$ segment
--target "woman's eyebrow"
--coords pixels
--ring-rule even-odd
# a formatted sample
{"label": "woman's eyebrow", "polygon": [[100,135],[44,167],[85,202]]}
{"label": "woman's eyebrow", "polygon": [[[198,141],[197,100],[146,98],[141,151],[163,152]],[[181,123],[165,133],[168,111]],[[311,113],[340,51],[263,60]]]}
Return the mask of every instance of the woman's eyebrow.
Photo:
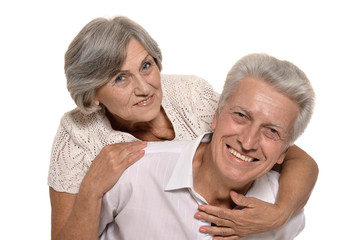
{"label": "woman's eyebrow", "polygon": [[143,65],[149,57],[150,55],[151,54],[147,54],[143,59],[139,68],[140,71]]}
{"label": "woman's eyebrow", "polygon": [[[140,67],[139,68],[143,67],[142,66],[151,55],[149,54],[147,54],[143,59],[140,64]],[[130,70],[128,70],[120,69],[119,72],[122,73],[130,73]]]}

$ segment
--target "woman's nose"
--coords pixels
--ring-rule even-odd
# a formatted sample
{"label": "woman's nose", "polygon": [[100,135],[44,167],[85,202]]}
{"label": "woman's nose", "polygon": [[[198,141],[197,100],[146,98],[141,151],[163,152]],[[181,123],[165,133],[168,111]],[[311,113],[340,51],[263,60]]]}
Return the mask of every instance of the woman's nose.
{"label": "woman's nose", "polygon": [[140,76],[133,76],[134,86],[134,93],[139,96],[146,95],[148,95],[150,92],[150,86],[146,79],[144,77]]}

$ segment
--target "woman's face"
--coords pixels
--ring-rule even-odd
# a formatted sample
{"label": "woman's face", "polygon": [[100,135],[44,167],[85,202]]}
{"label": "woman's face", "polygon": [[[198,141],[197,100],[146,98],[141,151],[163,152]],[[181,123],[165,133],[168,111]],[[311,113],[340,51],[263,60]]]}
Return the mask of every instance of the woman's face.
{"label": "woman's face", "polygon": [[95,96],[95,104],[99,105],[101,102],[120,124],[124,123],[128,124],[151,121],[159,115],[162,99],[162,93],[160,77],[160,72],[153,58],[146,50],[141,43],[133,38],[130,41],[127,48],[127,55],[124,64],[120,68],[120,72],[106,84],[98,89]]}

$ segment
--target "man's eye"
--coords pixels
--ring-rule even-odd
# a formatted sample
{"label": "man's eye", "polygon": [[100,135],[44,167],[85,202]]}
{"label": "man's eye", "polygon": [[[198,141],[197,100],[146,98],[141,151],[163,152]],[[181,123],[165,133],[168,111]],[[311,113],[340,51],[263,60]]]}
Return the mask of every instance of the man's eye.
{"label": "man's eye", "polygon": [[271,133],[276,134],[278,134],[278,131],[272,128],[269,129]]}
{"label": "man's eye", "polygon": [[265,131],[265,136],[269,138],[274,140],[278,140],[280,139],[280,135],[279,133],[276,129],[272,128],[266,128]]}
{"label": "man's eye", "polygon": [[244,114],[239,112],[240,113],[237,113],[239,117],[244,118],[247,116],[245,115]]}

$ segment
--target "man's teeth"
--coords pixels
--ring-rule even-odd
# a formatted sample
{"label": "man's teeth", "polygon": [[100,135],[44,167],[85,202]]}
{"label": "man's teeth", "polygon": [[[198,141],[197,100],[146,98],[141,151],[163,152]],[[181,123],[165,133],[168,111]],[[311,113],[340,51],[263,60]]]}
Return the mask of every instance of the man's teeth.
{"label": "man's teeth", "polygon": [[136,104],[145,104],[151,100],[151,97],[149,97],[149,98],[145,100],[138,103]]}
{"label": "man's teeth", "polygon": [[229,147],[230,148],[228,148],[231,154],[240,159],[247,162],[252,162],[253,158],[248,157],[240,154],[240,153]]}

